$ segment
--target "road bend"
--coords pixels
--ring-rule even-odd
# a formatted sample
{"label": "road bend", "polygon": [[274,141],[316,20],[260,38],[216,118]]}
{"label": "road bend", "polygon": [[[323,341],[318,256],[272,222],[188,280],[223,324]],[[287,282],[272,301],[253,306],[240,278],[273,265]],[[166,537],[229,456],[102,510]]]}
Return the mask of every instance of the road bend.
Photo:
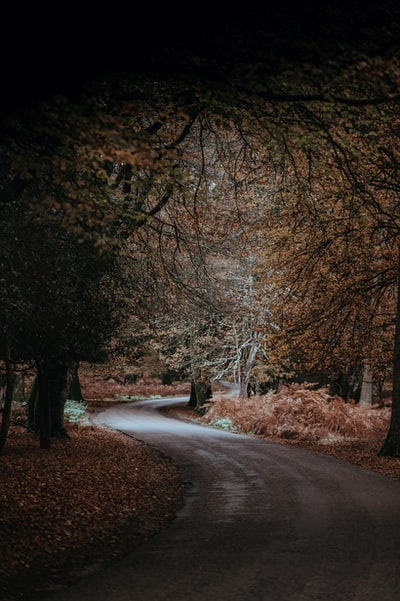
{"label": "road bend", "polygon": [[172,418],[159,410],[177,402],[177,398],[118,404],[98,414],[95,422],[142,440],[169,456],[180,469],[186,485],[184,503],[172,523],[148,541],[138,546],[124,558],[60,591],[45,597],[46,601],[377,601],[400,601],[400,483],[333,458],[290,446]]}

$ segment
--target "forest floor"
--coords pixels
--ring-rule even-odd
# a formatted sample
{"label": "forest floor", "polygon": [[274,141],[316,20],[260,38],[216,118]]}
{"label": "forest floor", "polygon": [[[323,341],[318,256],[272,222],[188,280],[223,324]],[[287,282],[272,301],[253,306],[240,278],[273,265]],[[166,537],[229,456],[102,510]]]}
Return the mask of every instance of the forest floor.
{"label": "forest floor", "polygon": [[[34,601],[43,597],[44,593],[61,588],[119,558],[154,535],[171,522],[182,504],[184,488],[179,471],[169,459],[142,442],[128,436],[91,425],[71,424],[68,428],[68,438],[54,440],[50,449],[40,449],[37,437],[18,426],[12,426],[3,454],[0,458],[0,598],[4,601]],[[381,474],[385,477],[400,481],[400,460],[377,455],[383,442],[381,430],[368,440],[354,439],[330,444],[268,436],[279,443],[293,445],[326,454]],[[168,409],[180,418],[206,422],[186,406],[180,404]],[[132,399],[132,389],[126,390],[123,398],[120,391],[113,396],[114,402]],[[94,402],[88,403],[89,413],[97,411],[102,402],[99,398]],[[184,389],[177,388],[174,394],[181,395]],[[164,388],[161,393],[168,395],[172,392]],[[103,393],[108,394],[103,382]]]}

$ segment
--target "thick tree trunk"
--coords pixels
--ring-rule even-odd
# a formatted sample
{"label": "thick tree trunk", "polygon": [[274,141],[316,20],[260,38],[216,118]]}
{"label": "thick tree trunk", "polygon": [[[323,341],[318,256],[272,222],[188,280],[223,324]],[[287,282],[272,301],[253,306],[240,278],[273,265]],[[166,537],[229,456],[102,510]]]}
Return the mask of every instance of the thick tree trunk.
{"label": "thick tree trunk", "polygon": [[37,415],[38,401],[38,379],[37,375],[36,375],[29,393],[27,401],[27,415],[28,429],[32,432],[38,432],[39,428]]}
{"label": "thick tree trunk", "polygon": [[394,355],[393,366],[393,381],[392,402],[391,419],[388,433],[385,441],[379,453],[380,456],[385,456],[400,457],[400,255],[399,258],[398,266],[397,301],[396,323],[395,334]]}
{"label": "thick tree trunk", "polygon": [[195,410],[193,411],[202,412],[204,404],[210,399],[212,395],[212,390],[210,381],[192,381],[191,386],[191,392],[189,401],[188,406]]}
{"label": "thick tree trunk", "polygon": [[[69,361],[58,358],[47,358],[37,361],[37,382],[33,384],[28,403],[28,419],[30,429],[40,433],[40,446],[47,449],[50,445],[50,436],[66,436],[64,417],[64,411],[65,403],[69,395],[72,385],[77,378],[77,362]],[[76,393],[81,396],[80,385],[77,390],[75,381]]]}
{"label": "thick tree trunk", "polygon": [[51,396],[51,432],[52,436],[66,436],[64,413],[65,404],[70,395],[71,386],[77,374],[77,363],[73,361],[69,361],[57,360],[53,366],[51,386],[52,387]]}
{"label": "thick tree trunk", "polygon": [[[51,395],[51,435],[66,435],[64,416],[64,409],[66,400],[83,401],[83,397],[78,374],[78,363],[72,362],[57,362],[58,368],[53,374],[53,383]],[[36,376],[29,393],[27,403],[27,412],[28,428],[33,432],[39,432],[40,428],[39,423],[39,402],[38,395],[39,391],[38,378]]]}
{"label": "thick tree trunk", "polygon": [[37,418],[38,422],[35,428],[39,431],[40,439],[40,448],[49,448],[51,445],[51,417],[50,410],[51,404],[50,395],[49,376],[48,359],[38,359],[36,363],[37,367],[38,388],[37,401]]}
{"label": "thick tree trunk", "polygon": [[6,372],[5,392],[2,413],[0,431],[0,454],[1,454],[5,445],[10,423],[11,405],[12,407],[13,394],[15,378],[14,366],[9,357],[4,360]]}
{"label": "thick tree trunk", "polygon": [[70,373],[72,379],[69,387],[69,391],[67,395],[67,400],[72,400],[80,402],[83,402],[83,397],[79,378],[78,373],[78,368],[76,364],[76,367],[72,366]]}
{"label": "thick tree trunk", "polygon": [[195,409],[197,404],[196,393],[195,385],[194,381],[191,381],[191,387],[190,396],[188,404],[188,407]]}

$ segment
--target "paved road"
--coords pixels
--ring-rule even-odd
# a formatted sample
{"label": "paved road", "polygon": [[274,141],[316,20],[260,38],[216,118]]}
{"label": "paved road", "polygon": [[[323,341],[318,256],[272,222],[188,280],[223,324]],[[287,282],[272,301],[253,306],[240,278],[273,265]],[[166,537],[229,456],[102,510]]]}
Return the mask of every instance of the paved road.
{"label": "paved road", "polygon": [[121,405],[98,414],[97,421],[127,433],[156,447],[171,457],[181,468],[188,486],[184,505],[171,525],[123,559],[98,573],[83,579],[69,588],[46,597],[47,601],[366,601],[400,601],[400,484],[363,469],[308,451],[181,421],[160,414],[157,409],[175,399]]}

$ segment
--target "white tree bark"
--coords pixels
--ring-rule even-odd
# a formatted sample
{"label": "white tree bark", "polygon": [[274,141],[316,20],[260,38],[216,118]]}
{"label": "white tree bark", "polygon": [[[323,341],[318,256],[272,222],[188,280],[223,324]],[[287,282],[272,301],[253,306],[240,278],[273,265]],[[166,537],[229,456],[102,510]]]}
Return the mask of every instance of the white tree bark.
{"label": "white tree bark", "polygon": [[365,365],[363,375],[362,385],[360,397],[359,405],[362,406],[372,405],[373,387],[373,377],[369,365]]}
{"label": "white tree bark", "polygon": [[244,372],[242,380],[240,384],[240,397],[247,397],[248,392],[248,388],[250,381],[252,372],[255,362],[257,354],[259,347],[259,339],[261,336],[261,332],[256,332],[254,335],[254,339],[252,340],[249,353]]}

